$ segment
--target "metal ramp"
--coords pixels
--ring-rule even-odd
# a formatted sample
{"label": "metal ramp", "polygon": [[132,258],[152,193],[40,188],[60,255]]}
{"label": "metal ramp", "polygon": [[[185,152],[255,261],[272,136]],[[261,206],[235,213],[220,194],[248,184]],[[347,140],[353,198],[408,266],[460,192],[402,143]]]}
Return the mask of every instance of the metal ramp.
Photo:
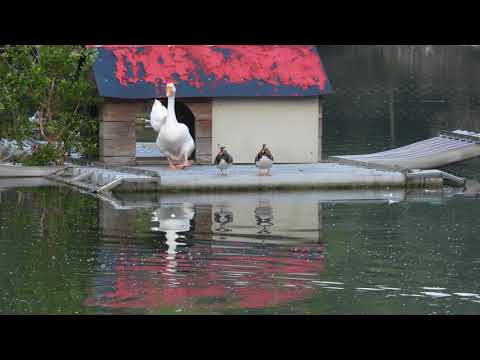
{"label": "metal ramp", "polygon": [[480,156],[480,134],[461,130],[457,130],[452,132],[441,132],[437,137],[419,142],[399,148],[373,154],[359,155],[350,155],[334,156],[329,158],[330,160],[345,163],[399,170],[418,169],[434,169]]}
{"label": "metal ramp", "polygon": [[58,171],[46,178],[70,185],[91,193],[100,194],[107,194],[113,192],[156,192],[160,187],[161,178],[157,173],[146,170],[141,170],[129,168],[99,168],[75,166],[71,166]]}

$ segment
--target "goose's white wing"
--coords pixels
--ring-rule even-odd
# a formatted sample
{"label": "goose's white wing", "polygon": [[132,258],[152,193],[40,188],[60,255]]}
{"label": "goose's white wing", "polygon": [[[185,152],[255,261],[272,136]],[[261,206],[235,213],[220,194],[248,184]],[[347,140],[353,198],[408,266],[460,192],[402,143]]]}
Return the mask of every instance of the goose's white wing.
{"label": "goose's white wing", "polygon": [[157,132],[160,132],[161,128],[164,124],[167,118],[168,113],[167,109],[163,106],[163,104],[157,100],[155,100],[150,116],[150,120],[152,128]]}

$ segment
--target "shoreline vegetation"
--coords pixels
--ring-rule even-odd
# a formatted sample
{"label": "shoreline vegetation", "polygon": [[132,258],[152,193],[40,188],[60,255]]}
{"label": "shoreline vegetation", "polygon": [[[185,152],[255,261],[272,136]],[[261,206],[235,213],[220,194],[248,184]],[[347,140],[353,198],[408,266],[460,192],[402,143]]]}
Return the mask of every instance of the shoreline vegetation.
{"label": "shoreline vegetation", "polygon": [[[4,119],[2,129],[2,139],[16,143],[13,150],[15,161],[27,166],[63,165],[68,154],[81,153],[86,156],[95,157],[98,153],[98,121],[95,107],[102,102],[96,91],[96,87],[91,75],[91,68],[96,56],[96,50],[79,45],[15,45],[2,47],[0,54],[0,78],[5,80],[0,88],[0,118]],[[29,148],[24,149],[24,142],[34,143]]]}

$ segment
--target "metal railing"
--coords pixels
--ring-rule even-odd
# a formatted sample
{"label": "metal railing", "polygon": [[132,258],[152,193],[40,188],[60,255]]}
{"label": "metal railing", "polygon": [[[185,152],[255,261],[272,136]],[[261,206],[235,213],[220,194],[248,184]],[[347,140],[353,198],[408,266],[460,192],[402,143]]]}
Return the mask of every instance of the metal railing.
{"label": "metal railing", "polygon": [[457,140],[469,142],[469,143],[480,144],[480,135],[475,133],[466,134],[458,133],[460,132],[445,131],[441,131],[439,135],[442,137]]}

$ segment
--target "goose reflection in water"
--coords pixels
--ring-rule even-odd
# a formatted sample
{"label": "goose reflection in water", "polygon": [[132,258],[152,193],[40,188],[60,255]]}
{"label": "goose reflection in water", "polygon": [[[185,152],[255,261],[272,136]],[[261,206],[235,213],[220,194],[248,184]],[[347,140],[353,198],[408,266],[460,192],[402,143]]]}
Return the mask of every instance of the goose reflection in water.
{"label": "goose reflection in water", "polygon": [[165,233],[166,240],[165,244],[169,247],[166,252],[168,254],[166,258],[169,262],[166,271],[173,273],[176,272],[177,263],[175,260],[178,246],[184,246],[188,244],[181,242],[177,242],[178,239],[185,239],[185,235],[179,235],[179,233],[190,231],[190,221],[195,217],[195,212],[193,204],[183,204],[182,206],[176,205],[166,206],[159,208],[153,212],[152,222],[159,225],[151,228],[152,231]]}
{"label": "goose reflection in water", "polygon": [[219,226],[214,229],[215,231],[222,232],[230,232],[233,230],[228,228],[225,226],[233,222],[234,218],[233,216],[233,212],[228,210],[227,210],[225,206],[221,206],[219,211],[214,212],[214,220],[215,224],[219,224]]}
{"label": "goose reflection in water", "polygon": [[260,200],[254,212],[255,216],[256,224],[262,227],[262,229],[256,233],[260,234],[271,234],[271,232],[268,228],[274,225],[273,222],[273,209],[269,200]]}

